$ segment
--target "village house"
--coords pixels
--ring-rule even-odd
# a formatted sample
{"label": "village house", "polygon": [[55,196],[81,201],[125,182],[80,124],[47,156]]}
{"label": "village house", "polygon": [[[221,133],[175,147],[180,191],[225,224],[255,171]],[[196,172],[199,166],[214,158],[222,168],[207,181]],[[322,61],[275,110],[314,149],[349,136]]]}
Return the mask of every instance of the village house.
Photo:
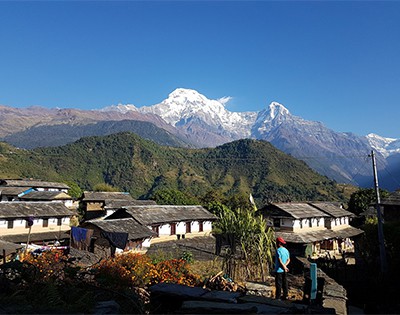
{"label": "village house", "polygon": [[72,209],[76,209],[76,207],[74,203],[74,198],[69,195],[63,191],[41,191],[31,190],[19,195],[16,199],[21,201],[38,202],[63,202],[66,207]]}
{"label": "village house", "polygon": [[[118,253],[126,251],[145,252],[150,246],[151,240],[155,235],[155,233],[132,218],[125,218],[121,219],[106,220],[98,219],[90,220],[83,223],[80,228],[86,229],[91,236],[91,241],[88,250],[96,254],[103,256],[111,256],[113,245],[109,238],[125,236],[122,234],[126,233],[126,243],[121,246],[116,248],[116,252]],[[72,236],[72,246],[77,245],[76,248],[81,249]]]}
{"label": "village house", "polygon": [[192,206],[155,205],[143,205],[141,206],[129,206],[119,209],[109,216],[104,219],[109,220],[125,218],[129,217],[133,218],[143,225],[155,232],[156,237],[151,242],[156,242],[190,237],[210,235],[212,228],[212,222],[218,218],[201,206],[196,205]]}
{"label": "village house", "polygon": [[348,225],[353,214],[345,210],[335,203],[325,202],[300,202],[298,203],[271,203],[260,209],[259,213],[265,217],[271,226],[273,226],[277,237],[279,236],[284,238],[288,244],[288,246],[296,255],[303,256],[314,256],[323,255],[328,253],[333,255],[342,253],[346,251],[354,250],[352,238],[357,236],[363,233],[363,231]]}
{"label": "village house", "polygon": [[84,215],[84,219],[87,220],[104,217],[112,214],[115,210],[128,205],[136,205],[157,204],[151,200],[137,200],[133,199],[129,193],[125,192],[97,192],[85,191],[82,196],[80,200],[80,208]]}
{"label": "village house", "polygon": [[387,222],[393,222],[395,221],[400,222],[400,190],[390,193],[387,197],[382,199],[380,204],[383,215],[384,221]]}
{"label": "village house", "polygon": [[69,235],[65,233],[70,230],[70,219],[75,213],[69,209],[61,202],[28,202],[15,201],[11,202],[0,202],[0,239],[14,243],[27,242],[29,237],[30,242],[46,242],[69,238]]}
{"label": "village house", "polygon": [[38,180],[24,179],[1,179],[0,182],[0,191],[5,187],[11,187],[26,188],[27,191],[30,188],[34,189],[38,191],[62,191],[66,193],[68,193],[68,191],[70,187],[67,185],[63,183],[53,182],[42,181]]}

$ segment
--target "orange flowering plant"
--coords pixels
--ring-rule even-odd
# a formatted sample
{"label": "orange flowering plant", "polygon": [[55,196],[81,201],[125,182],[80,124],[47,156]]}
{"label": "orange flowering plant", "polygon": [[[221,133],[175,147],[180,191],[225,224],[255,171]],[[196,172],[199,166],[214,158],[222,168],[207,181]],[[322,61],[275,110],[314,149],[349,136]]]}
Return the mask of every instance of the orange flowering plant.
{"label": "orange flowering plant", "polygon": [[34,266],[35,274],[35,281],[40,282],[46,282],[52,280],[56,281],[59,280],[64,280],[65,261],[63,251],[59,250],[53,250],[49,251],[43,251],[40,255],[36,255],[28,254],[23,257],[22,261],[31,265]]}
{"label": "orange flowering plant", "polygon": [[193,286],[200,283],[200,276],[191,273],[189,269],[189,265],[185,260],[177,259],[166,260],[153,264],[150,258],[146,255],[131,253],[119,255],[114,258],[102,260],[93,270],[96,281],[101,284],[117,287],[142,287],[161,282],[166,282],[189,285]]}

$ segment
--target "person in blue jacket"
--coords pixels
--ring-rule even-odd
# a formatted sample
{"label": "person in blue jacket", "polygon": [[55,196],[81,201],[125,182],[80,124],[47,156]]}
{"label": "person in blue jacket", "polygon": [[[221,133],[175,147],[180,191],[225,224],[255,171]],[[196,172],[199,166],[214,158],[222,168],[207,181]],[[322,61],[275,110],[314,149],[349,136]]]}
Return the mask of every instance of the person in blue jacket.
{"label": "person in blue jacket", "polygon": [[[288,267],[287,267],[290,262],[290,255],[288,250],[284,246],[286,243],[282,237],[277,237],[276,242],[277,248],[275,258],[275,285],[276,291],[275,298],[285,300],[288,298],[288,289],[287,274],[289,271]],[[283,294],[281,294],[283,290]]]}

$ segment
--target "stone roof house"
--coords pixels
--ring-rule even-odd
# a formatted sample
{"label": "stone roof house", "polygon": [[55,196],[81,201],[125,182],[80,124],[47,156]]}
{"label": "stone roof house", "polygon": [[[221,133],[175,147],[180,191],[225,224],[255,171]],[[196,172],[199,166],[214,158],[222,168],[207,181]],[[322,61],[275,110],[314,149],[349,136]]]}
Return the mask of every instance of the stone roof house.
{"label": "stone roof house", "polygon": [[0,190],[2,186],[3,187],[16,187],[35,188],[36,190],[43,191],[61,191],[68,192],[68,191],[70,187],[64,183],[35,180],[27,179],[1,179],[0,182]]}
{"label": "stone roof house", "polygon": [[349,222],[353,214],[343,209],[335,203],[327,202],[299,202],[297,203],[272,203],[260,209],[259,213],[265,217],[268,221],[270,226],[274,227],[276,236],[283,237],[292,249],[302,256],[305,254],[305,246],[310,245],[310,253],[320,254],[322,250],[336,252],[338,253],[345,250],[354,249],[350,238],[363,234],[362,230],[350,226]]}
{"label": "stone roof house", "polygon": [[108,220],[96,219],[87,221],[82,224],[81,227],[94,230],[92,238],[94,239],[93,246],[93,252],[99,254],[106,253],[106,256],[109,256],[110,250],[110,242],[103,236],[103,232],[110,233],[127,233],[127,241],[125,248],[119,248],[119,251],[126,251],[131,250],[136,251],[140,251],[146,248],[150,247],[150,241],[155,235],[155,233],[132,218],[125,218],[121,219],[116,219]]}
{"label": "stone roof house", "polygon": [[124,206],[132,205],[136,205],[157,204],[151,200],[135,200],[129,193],[123,192],[97,192],[85,191],[82,196],[80,202],[82,211],[83,211],[85,220],[89,220],[103,217],[107,216],[111,214],[116,210]]}
{"label": "stone roof house", "polygon": [[162,205],[144,205],[140,206],[129,206],[119,209],[111,215],[105,218],[105,220],[109,220],[129,217],[133,218],[141,224],[149,228],[157,234],[158,238],[153,241],[159,241],[203,235],[207,235],[211,233],[213,220],[214,222],[218,218],[201,206],[184,206]]}
{"label": "stone roof house", "polygon": [[[0,239],[18,243],[21,239],[26,242],[29,231],[31,231],[31,240],[54,240],[57,235],[64,237],[66,232],[70,229],[70,218],[76,213],[69,209],[61,202],[28,202],[15,201],[11,202],[0,202]],[[29,221],[31,220],[33,224],[29,229]]]}
{"label": "stone roof house", "polygon": [[385,222],[397,221],[398,223],[400,220],[400,190],[394,192],[389,194],[387,197],[382,199],[380,205],[382,206],[383,214],[383,215]]}

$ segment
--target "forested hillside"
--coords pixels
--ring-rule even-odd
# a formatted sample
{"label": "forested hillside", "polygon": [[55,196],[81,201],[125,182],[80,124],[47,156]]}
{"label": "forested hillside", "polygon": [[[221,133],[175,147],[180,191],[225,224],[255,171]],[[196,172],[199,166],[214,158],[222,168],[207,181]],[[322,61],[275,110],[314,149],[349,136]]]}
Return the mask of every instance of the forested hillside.
{"label": "forested hillside", "polygon": [[210,149],[190,149],[161,146],[131,133],[126,132],[107,136],[82,138],[74,143],[59,147],[30,150],[20,150],[3,143],[0,147],[0,178],[29,178],[75,182],[83,189],[92,189],[97,184],[106,183],[124,191],[128,191],[136,198],[147,198],[157,190],[164,189],[179,190],[193,196],[200,198],[212,192],[227,196],[252,193],[255,199],[262,204],[268,201],[331,200],[343,200],[341,189],[334,182],[310,169],[306,164],[278,150],[267,142],[255,140],[240,140]]}

